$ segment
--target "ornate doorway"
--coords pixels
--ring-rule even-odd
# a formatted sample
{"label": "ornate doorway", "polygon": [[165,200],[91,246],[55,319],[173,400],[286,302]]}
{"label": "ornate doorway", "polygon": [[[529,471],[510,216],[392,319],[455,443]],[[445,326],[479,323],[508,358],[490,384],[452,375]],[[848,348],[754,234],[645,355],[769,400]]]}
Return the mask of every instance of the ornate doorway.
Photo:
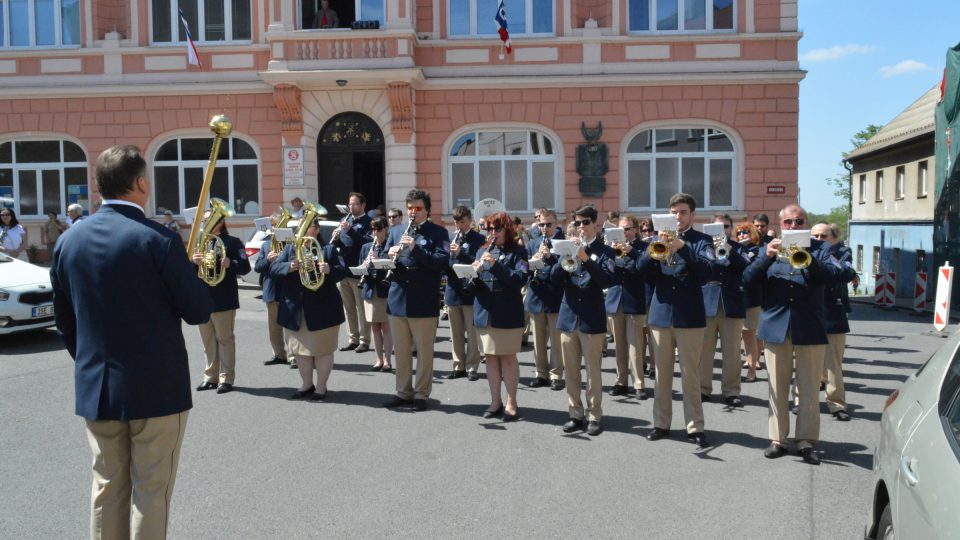
{"label": "ornate doorway", "polygon": [[335,205],[347,203],[349,193],[353,191],[366,195],[368,210],[385,203],[385,170],[383,133],[375,121],[360,113],[348,112],[336,115],[324,125],[318,138],[318,182],[319,202],[329,210],[331,219],[340,215]]}

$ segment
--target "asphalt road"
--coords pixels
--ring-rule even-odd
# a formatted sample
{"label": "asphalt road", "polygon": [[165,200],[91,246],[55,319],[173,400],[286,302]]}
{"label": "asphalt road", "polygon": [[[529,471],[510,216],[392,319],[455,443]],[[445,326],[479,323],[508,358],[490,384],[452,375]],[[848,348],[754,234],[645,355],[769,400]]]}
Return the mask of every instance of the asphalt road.
{"label": "asphalt road", "polygon": [[[522,387],[519,398],[521,421],[511,424],[479,417],[490,401],[486,381],[436,379],[428,412],[393,412],[379,407],[393,392],[394,376],[366,371],[374,354],[337,353],[327,403],[292,402],[286,399],[300,382],[295,370],[261,363],[270,356],[265,327],[265,310],[254,289],[244,289],[237,319],[237,391],[225,395],[195,392],[173,500],[170,538],[425,538],[584,537],[843,539],[861,538],[869,512],[872,455],[884,399],[944,341],[924,318],[857,305],[852,319],[845,366],[847,395],[853,421],[841,424],[825,413],[822,417],[821,467],[808,466],[794,455],[771,461],[762,457],[767,441],[766,371],[757,383],[743,384],[744,410],[730,410],[716,400],[705,405],[706,427],[714,447],[700,452],[683,437],[679,377],[675,378],[673,439],[649,443],[643,436],[652,428],[652,400],[603,397],[605,433],[593,439],[583,434],[564,435],[559,428],[566,418],[566,393]],[[0,452],[0,538],[81,538],[87,536],[91,459],[81,420],[73,414],[72,362],[54,331],[0,338]],[[196,328],[184,327],[195,385],[200,381],[204,360]],[[451,368],[447,322],[440,322],[436,371],[443,375]],[[532,374],[532,351],[521,353],[522,382]],[[604,383],[614,383],[614,359],[604,359]],[[719,372],[713,384],[719,394]]]}

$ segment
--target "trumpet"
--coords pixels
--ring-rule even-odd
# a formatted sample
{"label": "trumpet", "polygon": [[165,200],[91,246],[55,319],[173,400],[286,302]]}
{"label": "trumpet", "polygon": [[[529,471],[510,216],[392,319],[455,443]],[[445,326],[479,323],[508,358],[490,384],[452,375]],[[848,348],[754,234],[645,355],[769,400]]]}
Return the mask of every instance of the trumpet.
{"label": "trumpet", "polygon": [[[292,218],[292,216],[287,208],[281,206],[279,212],[274,230],[286,228],[289,222]],[[271,239],[271,252],[279,254],[284,249],[284,243],[277,240],[274,235]]]}
{"label": "trumpet", "polygon": [[812,257],[806,249],[798,246],[791,246],[787,248],[782,247],[778,250],[777,257],[779,261],[788,262],[793,269],[806,269],[811,263]]}
{"label": "trumpet", "polygon": [[713,237],[715,259],[718,261],[728,260],[730,249],[727,243],[727,239],[725,235],[718,235]]}
{"label": "trumpet", "polygon": [[194,253],[202,253],[203,258],[198,267],[198,277],[213,288],[222,282],[226,274],[226,270],[220,265],[220,261],[227,255],[225,246],[221,238],[212,232],[222,220],[234,214],[226,202],[217,198],[210,198],[211,209],[209,216],[205,220],[194,248]]}
{"label": "trumpet", "polygon": [[[420,226],[415,226],[412,220],[411,220],[407,228],[402,236],[415,236],[418,232]],[[401,246],[401,249],[397,251],[396,255],[392,259],[393,264],[395,265],[404,252],[404,250]],[[394,279],[394,269],[389,270],[384,279],[384,281],[389,282]]]}
{"label": "trumpet", "polygon": [[303,207],[304,212],[299,224],[294,242],[296,259],[300,262],[299,273],[301,284],[306,288],[312,291],[318,290],[323,284],[325,275],[318,269],[324,262],[322,247],[316,238],[305,235],[319,212],[318,205],[305,201]]}
{"label": "trumpet", "polygon": [[647,250],[650,257],[656,260],[670,264],[673,254],[670,245],[676,238],[676,231],[665,230],[667,231],[661,231],[659,239],[650,243]]}
{"label": "trumpet", "polygon": [[[579,270],[580,266],[580,261],[574,257],[566,254],[561,260],[560,263],[562,269],[569,273],[573,273]],[[581,234],[577,240],[577,245],[578,249],[585,244],[585,237]]]}

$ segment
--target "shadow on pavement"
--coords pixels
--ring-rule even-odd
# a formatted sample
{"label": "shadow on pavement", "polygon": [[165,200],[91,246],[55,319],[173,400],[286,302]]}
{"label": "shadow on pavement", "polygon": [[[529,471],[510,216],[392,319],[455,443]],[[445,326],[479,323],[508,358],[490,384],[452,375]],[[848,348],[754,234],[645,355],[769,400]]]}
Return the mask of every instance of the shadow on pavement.
{"label": "shadow on pavement", "polygon": [[20,355],[42,353],[64,350],[65,346],[57,331],[51,328],[22,333],[12,334],[0,337],[0,354],[7,355]]}

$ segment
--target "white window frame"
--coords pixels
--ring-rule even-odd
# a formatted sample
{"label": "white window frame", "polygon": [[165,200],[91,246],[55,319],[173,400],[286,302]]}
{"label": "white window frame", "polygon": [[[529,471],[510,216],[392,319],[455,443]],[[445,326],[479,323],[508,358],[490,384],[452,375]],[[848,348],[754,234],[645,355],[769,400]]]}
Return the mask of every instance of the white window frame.
{"label": "white window frame", "polygon": [[[63,142],[69,142],[78,146],[84,152],[85,158],[88,154],[87,150],[77,142],[59,137],[32,137],[0,140],[0,144],[10,143],[11,147],[12,163],[0,163],[0,169],[13,169],[13,187],[14,209],[17,214],[18,219],[27,218],[38,218],[45,217],[42,184],[42,171],[55,170],[59,172],[60,190],[60,195],[58,215],[66,215],[66,202],[67,194],[65,174],[65,169],[72,168],[83,168],[89,172],[89,161],[62,162],[41,162],[17,163],[16,156],[16,142],[57,141],[60,146],[60,156],[64,155]],[[36,171],[38,174],[36,180],[37,206],[38,214],[25,214],[21,213],[20,175],[21,171]],[[90,187],[88,179],[87,185],[89,194]],[[85,214],[90,209],[85,207]]]}
{"label": "white window frame", "polygon": [[[205,6],[204,2],[197,0],[197,35],[190,35],[195,44],[217,45],[222,44],[245,44],[252,43],[253,35],[254,11],[256,0],[250,0],[249,4],[251,10],[250,25],[250,39],[233,40],[232,0],[223,0],[224,8],[224,32],[225,38],[221,40],[210,41],[206,40],[205,17]],[[187,41],[179,41],[179,32],[182,25],[179,15],[178,0],[161,0],[169,3],[171,20],[171,41],[158,42],[154,40],[154,29],[152,4],[159,0],[150,0],[148,7],[148,26],[150,38],[150,44],[154,46],[181,46]]]}
{"label": "white window frame", "polygon": [[918,162],[918,175],[917,198],[926,198],[928,195],[928,160]]}
{"label": "white window frame", "polygon": [[[451,212],[458,204],[453,198],[453,164],[473,163],[474,182],[473,191],[473,204],[475,205],[480,201],[479,172],[480,163],[486,161],[501,161],[501,193],[505,195],[508,188],[505,167],[506,161],[526,161],[527,185],[527,209],[523,210],[508,209],[508,212],[521,213],[532,213],[540,205],[535,205],[533,199],[533,162],[553,162],[553,200],[549,208],[560,211],[559,201],[563,186],[558,182],[561,175],[560,169],[563,165],[559,138],[554,135],[536,127],[518,126],[502,127],[487,126],[483,127],[469,127],[455,133],[444,147],[444,155],[447,161],[445,168],[446,177],[444,184],[447,194],[443,199]],[[521,132],[527,134],[532,132],[550,140],[553,150],[552,154],[533,155],[529,153],[529,135],[524,138],[525,147],[528,153],[519,156],[507,155],[480,155],[480,146],[476,145],[476,155],[468,156],[450,156],[453,145],[464,136],[471,133],[475,133],[479,144],[479,133],[498,133],[514,133]]]}
{"label": "white window frame", "polygon": [[867,174],[861,174],[859,178],[859,191],[858,204],[865,204],[866,200],[865,194],[867,189]]}
{"label": "white window frame", "polygon": [[[682,178],[683,174],[683,158],[704,158],[704,201],[697,200],[699,210],[719,211],[737,209],[743,178],[740,168],[742,154],[738,140],[731,129],[707,124],[700,125],[660,123],[653,125],[647,125],[633,131],[623,141],[621,167],[621,206],[627,211],[640,212],[666,209],[654,206],[656,202],[656,159],[661,158],[679,158],[677,162],[677,172],[681,192],[683,192]],[[651,130],[706,130],[705,134],[706,150],[701,152],[656,152],[657,143],[674,141],[674,138],[658,139],[656,132],[652,138],[654,145],[649,153],[628,153],[627,149],[632,141],[646,131]],[[731,159],[731,204],[724,206],[712,206],[709,201],[710,191],[709,164],[712,159]],[[651,206],[629,206],[629,165],[630,161],[650,161],[650,198]],[[713,152],[709,150],[709,140],[719,132],[727,137],[733,149],[729,151],[721,151]]]}
{"label": "white window frame", "polygon": [[[202,138],[207,135],[188,133],[165,138],[152,149],[148,170],[152,181],[152,190],[150,203],[155,211],[158,205],[157,196],[157,179],[155,173],[155,167],[177,167],[178,195],[181,207],[173,213],[178,216],[182,216],[183,209],[195,206],[195,202],[185,201],[185,188],[184,169],[199,169],[206,171],[208,159],[163,161],[155,159],[157,154],[167,143],[176,140]],[[263,205],[263,190],[261,153],[257,145],[247,138],[234,133],[220,144],[232,144],[233,139],[240,139],[252,148],[257,158],[233,159],[233,148],[230,152],[231,157],[218,159],[216,165],[216,169],[227,168],[228,203],[232,206],[236,198],[234,176],[234,165],[254,165],[258,166],[257,175],[258,212],[250,214],[244,213],[242,209],[233,208],[236,216],[261,216]],[[182,146],[178,142],[178,158],[181,154]]]}
{"label": "white window frame", "polygon": [[40,48],[44,49],[55,48],[80,48],[82,44],[82,38],[83,16],[80,20],[78,40],[78,44],[63,44],[62,25],[62,0],[54,0],[55,19],[54,24],[56,44],[50,45],[36,45],[36,0],[28,0],[29,45],[20,45],[14,46],[10,44],[10,26],[11,22],[9,12],[11,3],[7,0],[0,5],[0,15],[3,23],[0,29],[0,49],[24,50]]}
{"label": "white window frame", "polygon": [[898,166],[895,170],[895,199],[899,200],[905,198],[905,166]]}
{"label": "white window frame", "polygon": [[685,22],[684,18],[685,4],[688,0],[677,0],[678,4],[678,30],[658,30],[656,27],[656,4],[657,0],[648,0],[648,18],[651,28],[647,30],[635,30],[630,28],[630,20],[631,0],[626,0],[626,22],[628,34],[681,34],[704,33],[736,33],[738,20],[738,6],[739,2],[735,0],[732,1],[733,12],[732,19],[733,24],[731,29],[713,29],[713,0],[702,0],[706,3],[710,3],[706,10],[706,16],[705,29],[697,29],[687,30],[683,28]]}
{"label": "white window frame", "polygon": [[[447,26],[447,35],[449,39],[493,39],[500,40],[499,35],[495,32],[491,34],[479,34],[477,30],[478,26],[478,21],[476,16],[478,0],[469,0],[470,6],[470,33],[453,35],[452,30],[451,12],[452,13],[450,0],[443,0],[446,2],[447,12],[446,22]],[[551,31],[547,33],[538,33],[530,32],[520,33],[515,31],[510,22],[510,11],[507,11],[507,22],[510,38],[521,37],[552,37],[556,35],[557,21],[557,11],[555,3],[551,3],[552,8],[551,25]],[[525,16],[528,29],[533,27],[533,0],[524,0]],[[493,15],[489,20],[492,28],[496,23]]]}

